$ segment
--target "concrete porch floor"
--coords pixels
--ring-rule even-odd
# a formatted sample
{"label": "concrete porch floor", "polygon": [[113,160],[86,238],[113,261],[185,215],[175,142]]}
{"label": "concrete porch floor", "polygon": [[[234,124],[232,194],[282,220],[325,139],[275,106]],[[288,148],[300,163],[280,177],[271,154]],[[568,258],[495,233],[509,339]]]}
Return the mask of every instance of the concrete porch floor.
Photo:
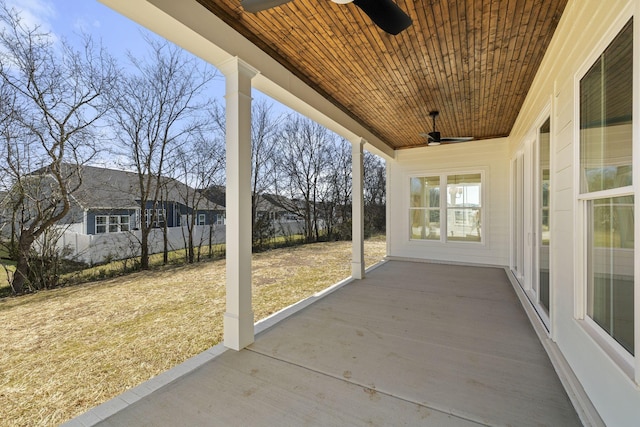
{"label": "concrete porch floor", "polygon": [[106,405],[71,421],[69,425],[136,426],[394,426],[402,425],[459,426],[487,425],[496,426],[567,426],[581,424],[503,269],[397,261],[389,261],[369,273],[366,279],[350,283],[257,335],[255,343],[241,352],[227,351],[191,369],[186,369],[170,382],[147,395],[122,401],[116,413]]}

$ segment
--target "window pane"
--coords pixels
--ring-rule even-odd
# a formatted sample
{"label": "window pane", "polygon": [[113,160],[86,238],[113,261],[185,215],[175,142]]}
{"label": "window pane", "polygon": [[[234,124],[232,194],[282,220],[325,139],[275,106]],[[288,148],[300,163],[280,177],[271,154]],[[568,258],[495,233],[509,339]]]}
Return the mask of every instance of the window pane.
{"label": "window pane", "polygon": [[410,220],[411,227],[410,234],[410,239],[436,240],[440,240],[440,213],[439,209],[411,209],[410,212],[411,217]]}
{"label": "window pane", "polygon": [[477,242],[481,241],[480,213],[480,209],[462,208],[449,208],[447,222],[448,231],[447,240],[452,241],[472,241]]}
{"label": "window pane", "polygon": [[633,38],[632,20],[630,21],[604,52],[580,82],[580,137],[581,193],[599,191],[631,185],[632,151],[632,120]]}
{"label": "window pane", "polygon": [[587,202],[588,214],[588,271],[587,314],[630,353],[634,354],[634,221],[633,216],[634,196],[624,196]]}
{"label": "window pane", "polygon": [[549,253],[550,235],[549,210],[550,206],[549,202],[550,178],[550,119],[547,119],[543,125],[539,128],[539,166],[540,180],[539,184],[540,210],[539,226],[540,230],[539,261],[539,297],[541,305],[548,311],[550,302],[550,262]]}
{"label": "window pane", "polygon": [[105,216],[96,216],[96,225],[103,225],[107,223],[107,217]]}
{"label": "window pane", "polygon": [[477,242],[481,241],[481,174],[465,174],[463,175],[453,175],[447,177],[447,240],[452,241],[473,241]]}
{"label": "window pane", "polygon": [[421,177],[411,178],[410,187],[410,207],[420,207],[431,208],[440,206],[440,178],[436,176],[437,177]]}

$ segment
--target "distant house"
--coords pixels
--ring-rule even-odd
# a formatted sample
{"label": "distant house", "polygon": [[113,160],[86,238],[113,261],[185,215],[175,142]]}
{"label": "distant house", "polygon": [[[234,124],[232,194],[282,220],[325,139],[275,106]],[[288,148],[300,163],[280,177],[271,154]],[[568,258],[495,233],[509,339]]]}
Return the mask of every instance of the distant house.
{"label": "distant house", "polygon": [[[108,259],[118,259],[135,256],[139,252],[140,231],[143,221],[153,227],[149,240],[150,253],[162,252],[165,241],[171,251],[186,247],[188,234],[198,244],[210,244],[224,241],[225,212],[225,208],[203,197],[200,191],[171,178],[161,177],[162,187],[157,201],[149,201],[142,207],[138,181],[140,177],[136,173],[99,167],[83,166],[75,174],[73,167],[69,166],[70,187],[79,186],[72,193],[70,210],[53,229],[60,233],[56,245],[65,249],[66,256],[91,264],[103,262]],[[25,207],[28,211],[37,212],[37,204],[49,200],[57,191],[57,186],[44,167],[25,178],[23,184],[31,195],[28,199],[40,201]],[[8,239],[17,228],[9,226],[15,219],[10,203],[10,192],[0,197],[0,235]],[[185,226],[194,226],[191,233],[186,232]],[[166,239],[162,238],[165,226],[167,230]]]}
{"label": "distant house", "polygon": [[143,210],[140,204],[138,173],[90,166],[82,166],[82,183],[79,189],[72,194],[73,202],[71,211],[62,221],[72,231],[82,234],[92,235],[132,231],[141,228],[142,220],[156,228],[163,228],[165,224],[169,228],[185,226],[192,220],[198,225],[224,224],[224,207],[216,204],[200,196],[198,191],[174,179],[163,177],[159,201],[148,201]]}
{"label": "distant house", "polygon": [[[297,221],[301,220],[300,216],[294,213],[297,202],[282,196],[278,196],[273,194],[265,194],[257,194],[256,207],[257,218],[268,218],[275,222],[282,222]],[[216,205],[226,206],[226,188],[223,186],[212,186],[204,191],[205,197]]]}
{"label": "distant house", "polygon": [[[274,236],[291,236],[304,234],[305,230],[305,225],[302,217],[295,213],[298,206],[298,202],[284,197],[271,194],[258,194],[254,196],[255,216],[252,230],[254,241],[259,241],[266,237]],[[217,205],[226,205],[226,188],[223,186],[212,186],[203,191],[204,195],[213,203]]]}

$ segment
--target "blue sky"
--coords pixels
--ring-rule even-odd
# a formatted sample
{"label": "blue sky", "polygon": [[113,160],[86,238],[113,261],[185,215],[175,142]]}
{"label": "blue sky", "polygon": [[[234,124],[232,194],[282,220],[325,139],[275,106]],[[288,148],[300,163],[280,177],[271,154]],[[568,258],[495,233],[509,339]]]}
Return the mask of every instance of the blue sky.
{"label": "blue sky", "polygon": [[[146,43],[141,34],[146,33],[158,37],[131,20],[123,16],[96,0],[5,0],[7,4],[21,11],[22,18],[32,25],[36,24],[59,37],[63,37],[72,42],[78,39],[77,35],[83,32],[92,35],[95,40],[101,40],[106,49],[123,64],[126,64],[126,54],[128,50],[136,56],[143,56],[146,51]],[[214,84],[215,97],[221,101],[224,94],[224,79],[220,78]],[[275,101],[271,100],[277,112],[291,111]],[[254,98],[265,98],[267,97],[254,90]]]}
{"label": "blue sky", "polygon": [[63,36],[72,41],[78,33],[83,31],[92,35],[97,39],[101,39],[112,54],[117,57],[123,57],[128,49],[134,52],[143,52],[145,47],[140,32],[140,26],[100,3],[96,0],[6,0],[8,4],[21,11],[21,15],[28,23],[41,25],[45,29],[59,36]]}

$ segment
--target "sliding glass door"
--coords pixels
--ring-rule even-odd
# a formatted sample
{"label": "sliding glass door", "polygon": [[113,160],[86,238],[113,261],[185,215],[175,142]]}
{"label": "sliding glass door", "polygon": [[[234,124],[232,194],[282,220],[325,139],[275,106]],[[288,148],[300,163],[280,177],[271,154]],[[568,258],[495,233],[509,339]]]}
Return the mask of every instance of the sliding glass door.
{"label": "sliding glass door", "polygon": [[512,255],[511,259],[512,271],[530,300],[546,328],[550,329],[551,283],[550,247],[551,237],[551,179],[550,118],[546,118],[531,136],[512,160]]}

